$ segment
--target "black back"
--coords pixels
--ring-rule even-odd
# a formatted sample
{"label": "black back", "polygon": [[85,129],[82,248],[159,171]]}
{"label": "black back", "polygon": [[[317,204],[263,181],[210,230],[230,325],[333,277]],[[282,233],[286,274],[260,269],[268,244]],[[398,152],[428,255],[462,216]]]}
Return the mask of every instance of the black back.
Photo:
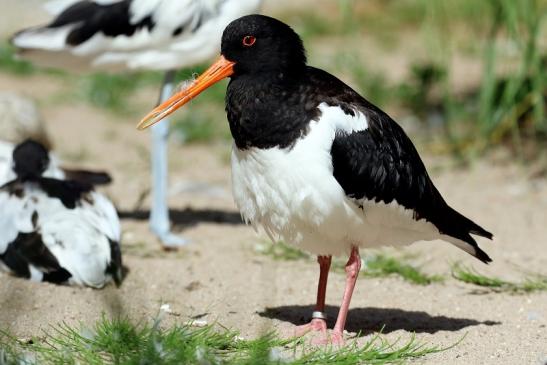
{"label": "black back", "polygon": [[51,28],[56,28],[71,24],[76,24],[75,28],[70,32],[67,38],[67,43],[73,46],[76,46],[88,40],[97,33],[102,33],[107,36],[115,37],[120,35],[131,36],[139,29],[144,28],[153,29],[155,25],[151,16],[145,17],[136,24],[131,23],[130,7],[132,0],[125,0],[111,4],[99,4],[93,1],[85,0],[76,3],[64,10],[48,27]]}
{"label": "black back", "polygon": [[[1,189],[6,190],[9,194],[23,197],[25,184],[29,182],[36,184],[50,197],[59,199],[66,208],[73,209],[77,206],[79,201],[84,198],[87,193],[93,191],[93,187],[90,183],[71,180],[60,180],[41,176],[50,164],[49,153],[45,147],[39,143],[32,140],[28,140],[16,146],[13,152],[13,170],[16,174],[17,178],[13,181],[6,183]],[[102,178],[108,177],[108,175],[104,176],[98,174]],[[90,173],[94,176],[96,174]]]}

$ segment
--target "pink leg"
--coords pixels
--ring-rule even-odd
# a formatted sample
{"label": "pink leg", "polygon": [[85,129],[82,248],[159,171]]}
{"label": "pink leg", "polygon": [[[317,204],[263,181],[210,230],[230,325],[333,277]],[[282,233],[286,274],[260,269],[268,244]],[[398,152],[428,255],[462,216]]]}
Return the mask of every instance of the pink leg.
{"label": "pink leg", "polygon": [[331,333],[331,337],[330,341],[332,344],[343,345],[344,341],[343,337],[343,333],[346,321],[350,303],[357,279],[361,266],[361,261],[358,248],[353,246],[350,257],[345,267],[346,275],[346,284],[342,302],[336,323]]}
{"label": "pink leg", "polygon": [[[317,261],[320,267],[320,274],[318,286],[317,297],[316,306],[315,304],[314,312],[320,312],[324,313],[325,309],[325,303],[328,275],[331,263],[332,256],[318,256]],[[322,332],[326,334],[327,327],[325,319],[313,318],[310,323],[306,324],[307,325],[298,326],[295,332],[295,336],[301,336],[310,331],[317,331]]]}

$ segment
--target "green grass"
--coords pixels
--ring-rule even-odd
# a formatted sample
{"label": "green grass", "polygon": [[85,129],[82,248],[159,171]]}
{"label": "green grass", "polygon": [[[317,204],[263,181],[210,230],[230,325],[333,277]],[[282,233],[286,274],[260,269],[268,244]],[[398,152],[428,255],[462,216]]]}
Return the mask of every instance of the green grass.
{"label": "green grass", "polygon": [[[445,53],[443,62],[448,71],[448,77],[445,82],[445,92],[444,99],[446,108],[447,138],[457,150],[471,157],[477,156],[492,146],[503,144],[510,146],[517,156],[522,158],[526,142],[547,141],[547,119],[545,109],[547,102],[547,70],[544,66],[546,56],[540,45],[540,41],[547,16],[547,7],[538,0],[527,0],[519,1],[502,0],[485,2],[477,8],[477,15],[471,18],[481,18],[485,27],[474,41],[475,44],[483,44],[482,59],[482,80],[476,92],[466,95],[457,95],[450,90],[450,70],[447,66],[450,61],[457,33],[450,19],[454,16],[448,9],[444,1],[435,2],[429,18],[431,32],[437,39],[432,41],[442,45],[437,48]],[[541,147],[532,150],[532,157],[538,157]],[[504,46],[512,45],[513,52],[509,54]]]}
{"label": "green grass", "polygon": [[306,260],[311,260],[312,256],[294,247],[283,242],[280,241],[274,244],[268,242],[262,243],[255,246],[255,251],[264,255],[272,257],[275,260],[289,261]]}
{"label": "green grass", "polygon": [[452,270],[452,276],[457,280],[483,288],[493,292],[501,293],[502,292],[516,294],[523,294],[541,291],[547,291],[547,276],[534,274],[527,277],[521,282],[512,282],[497,278],[483,275],[471,267],[464,266],[458,263],[453,265]]}
{"label": "green grass", "polygon": [[10,73],[22,76],[29,75],[33,74],[36,70],[34,66],[29,62],[22,60],[16,59],[15,54],[15,48],[10,45],[6,43],[0,43],[0,70],[4,72]]}
{"label": "green grass", "polygon": [[[399,277],[410,283],[420,285],[427,285],[438,282],[442,282],[445,279],[439,275],[430,275],[423,272],[419,268],[412,265],[399,258],[391,257],[384,254],[373,254],[375,255],[365,257],[364,264],[361,269],[360,275],[367,278],[394,277]],[[282,242],[278,242],[274,244],[268,243],[259,244],[255,248],[256,251],[264,255],[272,257],[275,260],[291,261],[304,260],[313,260],[312,256],[292,246]],[[345,261],[338,259],[334,259],[332,265],[332,269],[339,271],[343,271],[345,266]]]}
{"label": "green grass", "polygon": [[53,328],[42,336],[28,341],[22,341],[5,332],[0,332],[0,365],[59,364],[127,365],[140,364],[149,364],[160,365],[164,364],[257,365],[313,365],[328,364],[339,365],[362,364],[399,364],[452,348],[461,342],[445,348],[426,344],[419,341],[412,334],[406,343],[401,341],[389,342],[380,335],[375,336],[359,347],[354,343],[340,349],[308,347],[301,339],[279,339],[273,332],[253,340],[242,339],[237,332],[213,327],[195,328],[179,325],[168,328],[161,328],[159,320],[151,324],[137,323],[124,319],[110,320],[102,319],[91,330],[82,326],[77,328],[62,324]]}
{"label": "green grass", "polygon": [[365,260],[365,264],[361,272],[363,276],[376,278],[377,277],[382,277],[397,276],[410,283],[420,285],[428,285],[433,283],[442,282],[444,278],[438,275],[430,275],[423,272],[417,267],[411,265],[399,259],[381,254],[377,254]]}

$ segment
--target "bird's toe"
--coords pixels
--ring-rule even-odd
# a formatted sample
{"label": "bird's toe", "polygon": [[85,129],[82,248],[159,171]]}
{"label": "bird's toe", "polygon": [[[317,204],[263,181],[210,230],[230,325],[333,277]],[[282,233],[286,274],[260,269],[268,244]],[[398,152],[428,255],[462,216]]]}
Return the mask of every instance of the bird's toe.
{"label": "bird's toe", "polygon": [[310,323],[303,325],[299,326],[298,325],[293,334],[297,337],[301,337],[310,332],[320,332],[326,334],[327,332],[327,325],[325,320],[314,318],[316,319],[312,319]]}

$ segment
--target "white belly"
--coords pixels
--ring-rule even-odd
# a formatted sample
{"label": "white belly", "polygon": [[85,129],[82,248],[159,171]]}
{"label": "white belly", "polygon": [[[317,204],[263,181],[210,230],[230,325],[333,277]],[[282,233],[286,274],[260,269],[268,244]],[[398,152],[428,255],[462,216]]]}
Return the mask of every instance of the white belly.
{"label": "white belly", "polygon": [[297,142],[293,148],[284,149],[274,148],[263,150],[256,148],[241,150],[234,146],[232,154],[232,178],[234,199],[244,219],[255,226],[261,226],[273,240],[280,239],[316,255],[338,255],[349,252],[352,245],[363,247],[371,247],[408,244],[420,240],[429,240],[438,238],[438,230],[431,224],[423,220],[416,222],[412,217],[412,211],[404,209],[396,203],[387,204],[364,201],[357,203],[348,198],[334,177],[330,149],[335,135],[336,127],[324,120],[313,123],[307,136]]}

